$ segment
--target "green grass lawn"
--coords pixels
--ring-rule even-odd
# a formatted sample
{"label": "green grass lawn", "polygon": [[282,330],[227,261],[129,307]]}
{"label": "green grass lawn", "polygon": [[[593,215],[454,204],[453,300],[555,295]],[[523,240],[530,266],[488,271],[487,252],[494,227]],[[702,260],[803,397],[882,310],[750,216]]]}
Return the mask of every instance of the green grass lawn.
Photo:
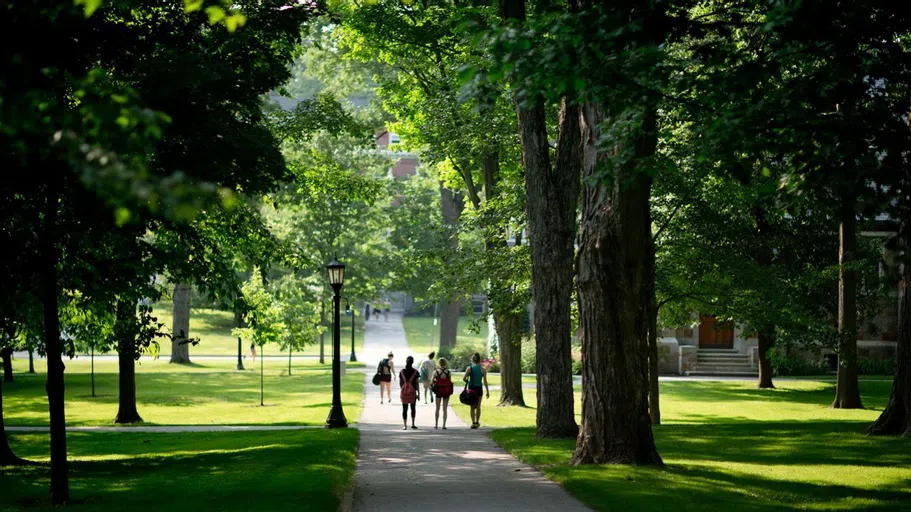
{"label": "green grass lawn", "polygon": [[[752,382],[679,381],[662,383],[662,425],[653,427],[657,445],[667,467],[663,469],[616,466],[579,467],[568,465],[575,440],[538,440],[534,439],[535,399],[534,390],[524,390],[528,408],[494,408],[500,392],[494,392],[483,408],[482,425],[498,428],[490,436],[519,459],[535,465],[584,502],[598,510],[748,510],[911,510],[911,439],[873,438],[863,435],[864,428],[879,415],[886,402],[892,383],[868,381],[860,384],[866,410],[833,410],[828,407],[834,396],[834,383],[821,381],[779,381],[775,390],[757,390]],[[468,408],[458,403],[456,413],[464,420],[468,420]],[[577,414],[580,409],[577,387]]]}
{"label": "green grass lawn", "polygon": [[[417,354],[426,354],[439,349],[439,324],[433,325],[434,319],[429,317],[404,317],[403,322],[407,341],[413,352]],[[479,325],[480,329],[478,333],[467,332],[466,330],[471,322],[470,317],[459,317],[459,330],[457,336],[457,343],[466,342],[476,344],[485,345],[488,333],[488,327],[486,322]]]}
{"label": "green grass lawn", "polygon": [[[193,308],[190,315],[190,337],[200,337],[200,344],[189,347],[191,359],[195,355],[201,356],[210,355],[237,355],[237,337],[230,335],[234,325],[234,313],[213,309]],[[346,357],[350,354],[351,340],[351,317],[341,316],[341,354]],[[154,314],[167,330],[171,329],[173,320],[170,303],[155,305]],[[358,354],[363,350],[364,327],[362,317],[355,316],[355,349]],[[317,340],[300,352],[294,352],[295,355],[319,355],[319,344]],[[159,339],[162,356],[170,355],[170,340]],[[266,354],[283,354],[278,345],[268,344],[264,347]],[[325,354],[330,356],[332,349],[331,332],[327,332],[325,338]],[[245,340],[242,345],[244,355],[248,353],[250,342]]]}
{"label": "green grass lawn", "polygon": [[[287,375],[287,362],[280,360],[264,361],[265,406],[260,406],[260,387],[259,362],[243,371],[236,371],[231,363],[219,361],[205,364],[171,365],[165,360],[143,360],[137,367],[136,383],[138,411],[147,424],[172,425],[223,424],[262,424],[323,425],[331,404],[331,372],[328,366],[312,361],[293,362],[291,376]],[[116,360],[96,360],[96,397],[92,397],[88,358],[83,357],[66,363],[66,416],[68,425],[104,425],[112,423],[118,408],[118,376]],[[43,374],[27,375],[27,359],[14,361],[15,382],[3,385],[4,414],[7,425],[48,425],[48,410]],[[364,380],[361,373],[349,372],[342,379],[342,401],[347,418],[352,422],[360,416]],[[38,360],[35,367],[40,372],[46,372],[45,360]]]}
{"label": "green grass lawn", "polygon": [[[316,429],[303,431],[206,433],[67,433],[67,443],[72,504],[66,510],[142,511],[146,510],[191,511],[214,510],[336,510],[340,493],[350,485],[357,458],[358,431],[354,429],[333,430]],[[5,467],[0,478],[1,510],[55,510],[48,503],[49,476],[46,464],[23,467]],[[44,462],[48,460],[48,436],[44,434],[9,434],[11,446],[17,454],[31,460]]]}

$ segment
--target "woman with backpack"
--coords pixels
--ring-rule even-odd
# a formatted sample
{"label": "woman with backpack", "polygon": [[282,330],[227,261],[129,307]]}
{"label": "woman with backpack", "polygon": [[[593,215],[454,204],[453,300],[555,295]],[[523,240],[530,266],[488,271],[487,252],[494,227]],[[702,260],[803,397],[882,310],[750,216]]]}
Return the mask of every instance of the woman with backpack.
{"label": "woman with backpack", "polygon": [[400,396],[403,407],[403,430],[408,430],[407,417],[407,412],[410,404],[411,411],[412,429],[417,429],[415,424],[416,408],[416,403],[418,396],[417,386],[418,384],[419,371],[413,367],[414,359],[411,355],[406,358],[406,366],[399,374],[400,388],[401,386]]}
{"label": "woman with backpack", "polygon": [[392,403],[391,398],[391,383],[392,375],[394,371],[393,358],[394,357],[392,352],[390,352],[385,359],[381,360],[378,366],[377,372],[379,376],[379,380],[381,399],[381,404],[383,404],[383,391],[386,391],[387,398],[390,404]]}
{"label": "woman with backpack", "polygon": [[451,374],[448,368],[448,361],[441,357],[438,362],[439,367],[434,371],[431,386],[432,391],[436,396],[435,429],[438,428],[441,404],[443,409],[443,424],[442,429],[446,429],[447,418],[449,399],[453,393],[454,387],[451,378]]}
{"label": "woman with backpack", "polygon": [[468,388],[476,393],[477,399],[471,406],[470,414],[472,421],[471,429],[476,429],[480,427],[479,423],[481,412],[482,393],[486,387],[486,398],[489,398],[489,389],[487,381],[487,371],[480,365],[481,357],[479,353],[474,353],[471,359],[471,365],[466,368],[463,380],[468,384]]}

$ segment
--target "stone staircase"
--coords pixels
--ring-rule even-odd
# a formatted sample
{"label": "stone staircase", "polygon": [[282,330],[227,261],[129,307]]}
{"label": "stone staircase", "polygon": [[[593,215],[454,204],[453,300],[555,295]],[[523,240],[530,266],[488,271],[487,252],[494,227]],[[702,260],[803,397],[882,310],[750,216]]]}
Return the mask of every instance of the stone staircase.
{"label": "stone staircase", "polygon": [[728,376],[751,377],[758,375],[758,370],[751,366],[748,354],[742,354],[733,350],[717,349],[699,349],[697,352],[697,361],[694,370],[687,372],[687,375],[694,376]]}

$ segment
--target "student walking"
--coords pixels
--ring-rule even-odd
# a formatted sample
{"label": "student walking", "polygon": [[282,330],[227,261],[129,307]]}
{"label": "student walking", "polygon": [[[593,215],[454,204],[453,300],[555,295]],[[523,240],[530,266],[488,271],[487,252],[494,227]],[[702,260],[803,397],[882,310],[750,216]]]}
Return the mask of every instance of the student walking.
{"label": "student walking", "polygon": [[365,321],[369,321],[370,317],[370,307],[369,303],[365,305]]}
{"label": "student walking", "polygon": [[393,360],[394,356],[391,351],[387,356],[387,357],[380,361],[377,370],[380,382],[381,404],[383,404],[383,391],[385,390],[388,402],[392,404],[391,395],[391,381],[394,370]]}
{"label": "student walking", "polygon": [[256,346],[255,343],[251,343],[250,347],[251,361],[251,362],[255,362],[257,354],[256,350]]}
{"label": "student walking", "polygon": [[416,408],[416,403],[418,396],[417,384],[419,375],[419,371],[413,367],[414,359],[411,355],[406,358],[406,367],[399,373],[400,389],[401,387],[400,396],[402,404],[403,430],[408,430],[407,417],[407,412],[410,405],[411,412],[411,420],[412,422],[411,429],[417,429],[415,424]]}
{"label": "student walking", "polygon": [[472,355],[470,366],[466,368],[463,379],[468,385],[469,389],[475,391],[478,399],[471,407],[470,413],[472,421],[471,429],[476,429],[480,427],[482,393],[486,387],[486,398],[489,398],[489,388],[487,380],[487,371],[480,364],[481,358],[479,352]]}
{"label": "student walking", "polygon": [[439,367],[434,371],[431,386],[437,398],[436,402],[435,419],[435,429],[439,427],[440,410],[442,406],[443,412],[443,420],[442,429],[446,430],[449,400],[454,390],[448,363],[446,359],[441,357],[439,360]]}
{"label": "student walking", "polygon": [[437,367],[436,363],[434,362],[435,352],[431,352],[426,360],[421,363],[420,368],[420,379],[423,391],[423,395],[424,403],[427,404],[428,394],[430,397],[430,403],[433,403],[433,394],[431,391],[432,380]]}

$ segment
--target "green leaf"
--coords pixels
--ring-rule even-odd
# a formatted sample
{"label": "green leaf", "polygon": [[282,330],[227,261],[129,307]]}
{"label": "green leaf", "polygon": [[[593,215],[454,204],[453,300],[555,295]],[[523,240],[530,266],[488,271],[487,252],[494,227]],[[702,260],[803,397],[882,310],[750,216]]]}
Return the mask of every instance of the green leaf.
{"label": "green leaf", "polygon": [[131,212],[128,208],[124,207],[120,207],[115,210],[115,221],[118,226],[122,226],[128,222],[132,216]]}
{"label": "green leaf", "polygon": [[87,18],[91,16],[102,4],[102,0],[75,0],[75,5],[82,5],[83,7],[84,13]]}

